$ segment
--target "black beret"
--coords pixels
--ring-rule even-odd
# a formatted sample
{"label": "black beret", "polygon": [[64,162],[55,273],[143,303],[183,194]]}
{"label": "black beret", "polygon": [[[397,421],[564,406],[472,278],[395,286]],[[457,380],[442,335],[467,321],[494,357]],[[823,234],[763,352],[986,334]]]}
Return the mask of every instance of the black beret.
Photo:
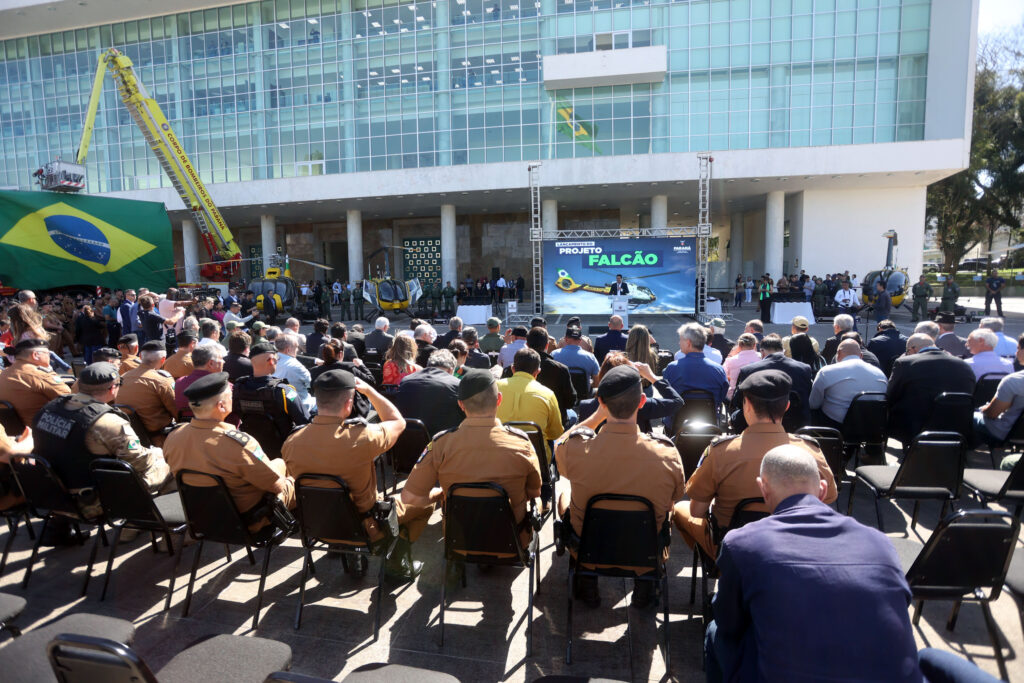
{"label": "black beret", "polygon": [[623,393],[641,384],[641,378],[638,372],[631,365],[621,365],[613,368],[603,375],[597,389],[597,396],[601,398],[610,398]]}
{"label": "black beret", "polygon": [[458,391],[458,400],[466,400],[480,393],[496,383],[494,378],[490,371],[481,369],[468,369],[460,381]]}
{"label": "black beret", "polygon": [[512,328],[512,337],[525,337],[528,335],[528,331],[525,326],[520,325]]}
{"label": "black beret", "polygon": [[48,342],[40,339],[23,339],[16,344],[14,348],[15,353],[20,353],[21,351],[38,349],[49,348]]}
{"label": "black beret", "polygon": [[197,341],[199,337],[195,333],[188,331],[184,331],[177,333],[176,340],[179,345],[187,345],[194,341]]}
{"label": "black beret", "polygon": [[111,383],[118,379],[119,375],[119,371],[114,365],[104,362],[98,362],[86,366],[79,374],[78,381],[80,385],[95,386],[100,386]]}
{"label": "black beret", "polygon": [[110,359],[119,359],[123,358],[123,354],[117,349],[110,347],[101,347],[93,352],[94,356],[98,355]]}
{"label": "black beret", "polygon": [[229,383],[228,378],[228,373],[224,372],[218,372],[205,375],[196,380],[185,389],[183,393],[191,403],[197,403],[208,398],[221,394],[227,387]]}
{"label": "black beret", "polygon": [[545,318],[541,317],[535,317],[531,319],[530,326],[531,328],[536,327],[546,327],[547,323]]}
{"label": "black beret", "polygon": [[737,387],[744,395],[765,400],[775,400],[789,396],[792,385],[792,379],[785,373],[778,370],[762,370],[751,375]]}
{"label": "black beret", "polygon": [[317,391],[322,389],[330,391],[337,391],[355,388],[356,384],[354,376],[351,372],[345,370],[337,369],[322,373],[313,383],[313,388]]}
{"label": "black beret", "polygon": [[581,318],[578,316],[574,316],[569,318],[566,323],[567,327],[573,327],[571,326],[581,327]]}
{"label": "black beret", "polygon": [[277,350],[273,343],[266,342],[262,342],[253,345],[250,349],[249,358],[251,359],[263,354],[273,353],[277,353]]}
{"label": "black beret", "polygon": [[571,326],[566,329],[565,337],[571,339],[582,339],[582,332],[581,327]]}
{"label": "black beret", "polygon": [[122,336],[118,340],[118,345],[132,345],[138,343],[138,337],[135,333],[131,333]]}
{"label": "black beret", "polygon": [[934,320],[938,323],[947,324],[956,324],[956,318],[955,313],[946,311],[948,312],[939,312]]}
{"label": "black beret", "polygon": [[164,342],[159,340],[151,340],[142,345],[140,351],[166,351],[166,346]]}

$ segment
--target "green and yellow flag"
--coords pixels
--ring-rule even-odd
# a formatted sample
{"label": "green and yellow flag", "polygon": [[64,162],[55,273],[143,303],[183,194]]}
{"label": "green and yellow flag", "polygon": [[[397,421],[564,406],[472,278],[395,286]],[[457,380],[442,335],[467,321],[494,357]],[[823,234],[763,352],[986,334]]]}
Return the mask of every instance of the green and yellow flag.
{"label": "green and yellow flag", "polygon": [[597,133],[597,127],[594,123],[581,120],[575,114],[573,106],[564,100],[558,99],[556,106],[556,119],[558,132],[569,137],[578,143],[600,154],[600,150],[596,145],[594,139]]}
{"label": "green and yellow flag", "polygon": [[0,282],[9,287],[40,289],[73,285],[84,285],[122,288],[143,286],[159,290],[175,284],[170,222],[163,204],[159,203],[42,192],[0,191]]}

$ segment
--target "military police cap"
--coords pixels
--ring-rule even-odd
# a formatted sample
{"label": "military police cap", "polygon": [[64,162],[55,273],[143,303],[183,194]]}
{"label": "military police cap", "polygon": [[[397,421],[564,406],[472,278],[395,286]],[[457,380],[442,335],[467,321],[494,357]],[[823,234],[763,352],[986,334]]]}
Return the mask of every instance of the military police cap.
{"label": "military police cap", "polygon": [[583,335],[580,327],[575,326],[571,326],[566,329],[565,337],[569,339],[581,339]]}
{"label": "military police cap", "polygon": [[947,324],[956,324],[956,318],[955,313],[946,311],[948,312],[939,312],[934,320],[938,323]]}
{"label": "military police cap", "polygon": [[118,340],[118,345],[124,345],[128,346],[138,344],[138,337],[135,333],[131,333],[122,336]]}
{"label": "military police cap", "polygon": [[613,368],[603,375],[597,389],[597,396],[601,398],[610,398],[623,393],[641,384],[641,378],[638,372],[631,365],[621,365]]}
{"label": "military police cap", "polygon": [[26,350],[44,349],[48,349],[48,344],[46,341],[39,339],[23,339],[16,344],[14,348],[15,353],[19,353]]}
{"label": "military police cap", "polygon": [[459,384],[458,393],[458,399],[464,401],[476,395],[490,387],[496,382],[490,371],[481,369],[468,369]]}
{"label": "military police cap", "polygon": [[253,345],[250,349],[249,358],[252,359],[262,354],[277,353],[276,347],[272,344],[268,342],[262,342]]}
{"label": "military police cap", "polygon": [[112,383],[119,378],[119,371],[114,365],[104,362],[98,362],[86,366],[79,374],[78,381],[80,385],[93,386],[100,386]]}
{"label": "military police cap", "polygon": [[177,333],[176,340],[179,345],[186,345],[198,340],[198,336],[194,333],[189,331],[184,331]]}
{"label": "military police cap", "polygon": [[716,317],[710,321],[710,326],[718,328],[725,328],[726,326],[724,319],[720,318],[721,317]]}
{"label": "military police cap", "polygon": [[256,321],[252,323],[251,328],[254,331],[258,331],[263,329],[269,326],[265,322],[261,321]]}
{"label": "military police cap", "polygon": [[232,320],[225,323],[225,327],[228,331],[233,330],[238,327],[239,323],[236,321]]}
{"label": "military police cap", "polygon": [[775,400],[789,396],[792,385],[792,380],[786,373],[776,370],[763,370],[752,374],[739,385],[738,389],[746,396],[766,400]]}
{"label": "military police cap", "polygon": [[99,356],[109,359],[119,359],[123,358],[123,354],[118,350],[111,347],[101,347],[93,352],[94,357]]}
{"label": "military police cap", "polygon": [[491,329],[500,327],[501,323],[500,319],[496,317],[489,317],[486,322],[486,326]]}
{"label": "military police cap", "polygon": [[151,340],[143,344],[140,350],[144,352],[157,351],[166,351],[166,346],[164,342],[159,340]]}
{"label": "military police cap", "polygon": [[228,385],[228,373],[224,372],[206,374],[195,381],[184,390],[184,394],[191,403],[197,403],[211,397],[216,396],[224,392]]}
{"label": "military police cap", "polygon": [[355,388],[356,384],[354,375],[350,372],[345,370],[337,369],[322,373],[313,383],[314,390],[338,391]]}

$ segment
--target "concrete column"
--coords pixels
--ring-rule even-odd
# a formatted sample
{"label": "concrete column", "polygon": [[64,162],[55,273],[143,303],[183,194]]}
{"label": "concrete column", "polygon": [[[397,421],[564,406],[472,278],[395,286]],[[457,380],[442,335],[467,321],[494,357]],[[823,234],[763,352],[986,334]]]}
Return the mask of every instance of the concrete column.
{"label": "concrete column", "polygon": [[261,230],[261,242],[263,258],[263,265],[264,271],[271,267],[271,257],[276,253],[277,237],[276,220],[274,215],[264,214],[260,216]]}
{"label": "concrete column", "polygon": [[764,256],[766,272],[775,280],[783,274],[784,242],[784,217],[785,191],[773,191],[766,194],[765,227],[765,251]]}
{"label": "concrete column", "polygon": [[348,277],[350,281],[362,280],[367,275],[364,271],[363,256],[361,211],[356,209],[349,209],[347,213],[348,270]]}
{"label": "concrete column", "polygon": [[455,206],[451,204],[442,204],[441,209],[441,263],[442,267],[441,278],[442,283],[449,281],[457,283],[456,224],[456,215]]}
{"label": "concrete column", "polygon": [[744,245],[743,241],[744,223],[744,217],[742,212],[736,212],[731,215],[730,244],[729,262],[730,270],[729,274],[730,282],[734,282],[736,274],[750,275],[744,271],[744,264],[743,253]]}
{"label": "concrete column", "polygon": [[185,281],[191,283],[199,282],[200,275],[198,263],[200,262],[199,251],[199,236],[197,228],[194,222],[189,219],[182,220],[183,247],[185,271]]}
{"label": "concrete column", "polygon": [[667,195],[656,195],[651,198],[650,228],[662,229],[667,227],[668,217],[668,199]]}
{"label": "concrete column", "polygon": [[557,233],[558,227],[558,205],[557,200],[551,199],[542,200],[542,229],[545,236]]}

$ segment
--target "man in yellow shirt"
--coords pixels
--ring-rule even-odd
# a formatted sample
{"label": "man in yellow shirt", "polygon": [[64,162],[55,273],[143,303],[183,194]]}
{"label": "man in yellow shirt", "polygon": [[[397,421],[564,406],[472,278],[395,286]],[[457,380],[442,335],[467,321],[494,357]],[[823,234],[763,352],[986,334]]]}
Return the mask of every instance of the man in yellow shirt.
{"label": "man in yellow shirt", "polygon": [[515,353],[513,361],[513,376],[498,381],[498,389],[502,397],[497,413],[498,419],[503,423],[523,421],[536,423],[540,428],[545,440],[546,463],[550,463],[551,456],[549,442],[561,436],[563,429],[558,402],[552,390],[539,383],[536,378],[539,373],[541,360],[539,355],[534,349],[522,348]]}

